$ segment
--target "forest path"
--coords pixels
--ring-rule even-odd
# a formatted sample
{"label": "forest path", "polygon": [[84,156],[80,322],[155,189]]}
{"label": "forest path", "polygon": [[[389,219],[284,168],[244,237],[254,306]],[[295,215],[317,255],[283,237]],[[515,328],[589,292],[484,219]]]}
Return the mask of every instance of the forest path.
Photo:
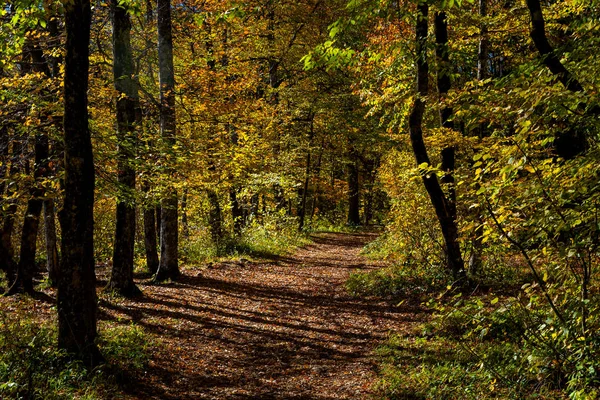
{"label": "forest path", "polygon": [[273,261],[220,263],[206,269],[188,269],[178,282],[165,286],[141,285],[145,297],[132,301],[124,300],[115,305],[103,301],[101,318],[131,320],[141,325],[157,339],[151,349],[151,360],[145,373],[136,380],[129,393],[135,399],[307,399],[324,400],[369,398],[375,378],[374,349],[391,331],[412,325],[416,310],[406,306],[399,308],[377,300],[355,299],[347,294],[344,284],[351,271],[376,268],[377,264],[368,261],[359,255],[361,248],[377,236],[371,233],[349,234],[328,233],[314,236],[312,244],[288,257],[280,257]]}

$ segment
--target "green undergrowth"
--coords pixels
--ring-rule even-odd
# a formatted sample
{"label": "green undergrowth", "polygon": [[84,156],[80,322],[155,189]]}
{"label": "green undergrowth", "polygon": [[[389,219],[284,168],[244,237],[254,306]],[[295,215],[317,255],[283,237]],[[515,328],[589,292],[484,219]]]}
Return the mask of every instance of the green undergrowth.
{"label": "green undergrowth", "polygon": [[57,350],[57,333],[55,324],[48,321],[39,321],[31,311],[20,310],[18,316],[11,313],[3,313],[0,317],[0,399],[96,399],[119,398],[120,385],[128,381],[130,377],[146,367],[148,359],[147,351],[148,339],[141,327],[133,325],[123,326],[104,325],[100,327],[99,346],[108,363],[89,372],[80,362],[71,360],[64,352]]}
{"label": "green undergrowth", "polygon": [[407,263],[400,265],[395,265],[365,272],[352,272],[346,283],[346,287],[349,293],[355,296],[372,296],[398,298],[408,295],[417,295],[441,289],[447,284],[449,278],[442,268],[436,267],[421,269],[417,268]]}
{"label": "green undergrowth", "polygon": [[[536,312],[534,302],[540,302],[539,291],[530,291],[520,297],[498,297],[492,294],[481,295],[464,298],[459,294],[452,297],[445,295],[432,299],[425,305],[433,311],[433,317],[409,334],[394,334],[376,351],[381,365],[377,387],[380,399],[478,399],[557,399],[590,400],[598,398],[600,382],[598,374],[598,338],[596,333],[587,338],[571,339],[572,333],[547,312]],[[588,316],[587,323],[596,330],[598,316]]]}
{"label": "green undergrowth", "polygon": [[183,241],[182,258],[188,265],[196,265],[208,262],[246,257],[251,258],[271,258],[288,254],[299,248],[307,245],[311,242],[307,233],[298,231],[296,218],[289,218],[278,215],[276,216],[265,216],[259,220],[252,220],[242,231],[239,236],[225,236],[220,243],[215,244],[211,238],[208,230],[199,232],[195,236]]}

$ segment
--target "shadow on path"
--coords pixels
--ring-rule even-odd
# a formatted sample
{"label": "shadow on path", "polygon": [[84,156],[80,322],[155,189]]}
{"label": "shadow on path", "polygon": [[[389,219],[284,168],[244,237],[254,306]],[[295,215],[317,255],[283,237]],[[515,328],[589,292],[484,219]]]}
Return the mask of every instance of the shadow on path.
{"label": "shadow on path", "polygon": [[101,319],[135,321],[156,338],[149,367],[131,388],[130,396],[142,399],[302,399],[326,400],[341,399],[366,399],[371,392],[370,386],[375,378],[372,350],[390,331],[412,323],[421,310],[410,306],[397,307],[375,300],[356,299],[347,295],[343,285],[352,269],[366,270],[378,267],[357,255],[365,243],[375,238],[375,234],[321,234],[313,237],[313,244],[288,257],[284,257],[268,262],[226,264],[214,269],[187,270],[178,282],[165,286],[141,285],[145,296],[135,301],[123,300],[115,304],[101,300]]}

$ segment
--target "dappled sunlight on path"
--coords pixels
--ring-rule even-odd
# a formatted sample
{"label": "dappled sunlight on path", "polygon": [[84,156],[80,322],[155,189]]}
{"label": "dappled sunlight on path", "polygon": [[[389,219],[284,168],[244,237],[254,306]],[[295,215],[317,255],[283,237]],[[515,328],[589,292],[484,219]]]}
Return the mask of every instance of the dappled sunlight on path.
{"label": "dappled sunlight on path", "polygon": [[357,254],[365,243],[375,238],[374,234],[322,234],[314,237],[314,243],[290,256],[267,262],[222,263],[206,269],[187,269],[180,281],[166,286],[140,285],[146,296],[137,300],[119,300],[117,304],[101,301],[101,319],[131,320],[142,326],[155,338],[149,368],[131,388],[130,395],[136,399],[367,399],[376,375],[372,351],[376,345],[400,325],[411,324],[414,313],[407,305],[397,309],[382,301],[351,298],[345,291],[344,283],[351,271],[371,269],[377,267]]}

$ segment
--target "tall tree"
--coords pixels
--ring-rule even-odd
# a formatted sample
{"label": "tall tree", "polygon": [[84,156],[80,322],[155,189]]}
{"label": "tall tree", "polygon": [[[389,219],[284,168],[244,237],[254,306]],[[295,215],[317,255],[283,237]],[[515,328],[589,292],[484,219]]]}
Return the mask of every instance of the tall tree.
{"label": "tall tree", "polygon": [[[175,85],[173,59],[172,25],[171,16],[171,5],[169,0],[157,0],[157,9],[158,52],[159,64],[160,102],[160,128],[165,144],[171,147],[175,144],[176,130],[175,99]],[[178,200],[176,188],[170,188],[161,203],[161,216],[160,231],[161,251],[159,268],[155,276],[156,281],[164,281],[170,279],[176,279],[180,274],[178,263]]]}
{"label": "tall tree", "polygon": [[[432,166],[423,138],[423,118],[425,110],[425,98],[428,94],[429,86],[429,70],[427,58],[427,45],[429,5],[427,1],[418,3],[415,30],[416,40],[417,95],[414,99],[409,117],[409,123],[410,139],[417,164],[420,168]],[[447,268],[452,274],[455,280],[463,279],[464,274],[464,264],[458,239],[458,226],[452,212],[452,206],[450,200],[443,191],[436,174],[428,171],[423,171],[422,180],[435,210],[443,235],[447,259]]]}
{"label": "tall tree", "polygon": [[118,149],[118,175],[119,193],[116,210],[116,226],[113,257],[113,264],[110,278],[107,288],[126,296],[136,295],[141,293],[133,280],[136,215],[134,201],[136,174],[133,165],[137,137],[136,130],[139,125],[141,114],[139,107],[137,84],[134,78],[135,71],[131,43],[131,22],[127,9],[116,0],[112,0],[111,5],[111,12],[113,52],[113,74],[115,88],[117,92],[116,109]]}
{"label": "tall tree", "polygon": [[62,230],[62,256],[57,296],[58,306],[58,346],[80,359],[89,367],[93,367],[101,363],[103,359],[95,343],[97,332],[97,297],[95,288],[93,218],[95,176],[93,154],[88,119],[88,101],[89,51],[91,12],[89,0],[73,0],[65,4],[66,49],[64,79],[64,141],[65,151],[64,204],[59,216]]}

